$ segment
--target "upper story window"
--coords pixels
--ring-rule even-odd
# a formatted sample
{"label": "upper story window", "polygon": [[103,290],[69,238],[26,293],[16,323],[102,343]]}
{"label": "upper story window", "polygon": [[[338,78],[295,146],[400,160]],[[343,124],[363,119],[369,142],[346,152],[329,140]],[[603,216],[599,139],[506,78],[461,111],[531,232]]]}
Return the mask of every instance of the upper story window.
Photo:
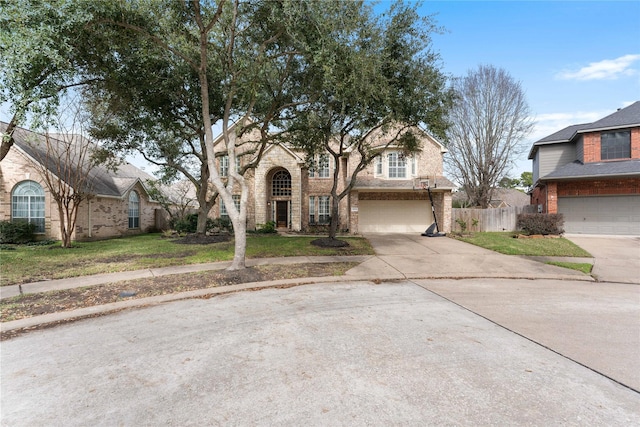
{"label": "upper story window", "polygon": [[309,177],[329,178],[330,174],[330,159],[329,154],[321,154],[315,157],[312,165],[309,169]]}
{"label": "upper story window", "polygon": [[33,181],[23,181],[15,186],[12,193],[11,207],[12,211],[12,221],[26,221],[30,223],[35,224],[37,233],[44,233],[45,229],[45,193],[43,188],[37,183]]}
{"label": "upper story window", "polygon": [[624,131],[601,132],[601,160],[620,159],[626,159],[631,157],[631,132],[628,130]]}
{"label": "upper story window", "polygon": [[393,179],[405,179],[411,176],[416,176],[418,167],[416,156],[407,156],[400,152],[387,152],[376,157],[374,163],[374,177]]}
{"label": "upper story window", "polygon": [[407,174],[407,167],[405,158],[401,154],[396,152],[392,152],[387,154],[388,164],[388,178],[406,178]]}
{"label": "upper story window", "polygon": [[229,157],[230,156],[226,155],[220,158],[220,170],[219,172],[221,177],[227,177],[229,172]]}

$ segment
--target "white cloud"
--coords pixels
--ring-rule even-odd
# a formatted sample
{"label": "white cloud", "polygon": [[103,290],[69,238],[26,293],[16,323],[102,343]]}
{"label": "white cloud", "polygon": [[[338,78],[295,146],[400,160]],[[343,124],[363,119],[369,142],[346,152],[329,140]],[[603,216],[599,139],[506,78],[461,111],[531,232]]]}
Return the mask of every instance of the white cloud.
{"label": "white cloud", "polygon": [[557,78],[567,80],[591,80],[614,79],[624,76],[630,76],[638,73],[637,69],[632,68],[632,65],[640,60],[640,54],[628,54],[615,59],[608,59],[591,63],[587,66],[575,71],[566,70],[561,72],[556,75]]}

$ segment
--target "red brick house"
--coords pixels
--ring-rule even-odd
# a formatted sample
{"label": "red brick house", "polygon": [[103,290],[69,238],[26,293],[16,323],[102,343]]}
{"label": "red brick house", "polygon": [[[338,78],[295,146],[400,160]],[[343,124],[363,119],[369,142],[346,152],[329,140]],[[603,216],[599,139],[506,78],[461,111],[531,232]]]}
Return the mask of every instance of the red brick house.
{"label": "red brick house", "polygon": [[[443,156],[447,149],[425,130],[418,130],[422,144],[422,151],[406,158],[396,146],[387,146],[383,135],[374,135],[371,142],[373,147],[381,146],[380,156],[367,168],[360,173],[351,191],[340,203],[340,213],[339,230],[348,231],[353,234],[367,232],[424,232],[434,221],[433,214],[427,192],[421,188],[420,182],[429,182],[440,231],[451,232],[451,192],[454,186],[443,174]],[[316,170],[309,169],[303,153],[285,145],[281,144],[268,147],[256,169],[247,172],[245,176],[249,185],[249,205],[247,209],[247,228],[253,229],[272,220],[280,230],[301,231],[321,231],[327,227],[330,219],[330,195],[335,165],[330,155],[320,155],[316,160]],[[359,154],[355,150],[340,159],[342,172],[338,184],[339,192],[348,185],[351,172],[359,162]],[[209,216],[226,216],[224,204],[217,201]],[[217,159],[221,174],[225,176],[228,159],[224,156]],[[220,145],[223,138],[219,137],[215,143]],[[238,161],[241,165],[245,160],[240,156]]]}
{"label": "red brick house", "polygon": [[[91,240],[143,233],[155,228],[156,217],[161,211],[161,206],[150,198],[145,187],[146,181],[152,177],[129,163],[125,163],[112,170],[99,166],[92,169],[90,179],[93,197],[82,202],[79,207],[76,225],[72,240]],[[60,239],[59,215],[57,205],[33,162],[38,162],[47,158],[44,135],[18,127],[14,132],[14,143],[7,156],[0,163],[0,220],[24,220],[36,224],[38,234],[46,238]],[[8,123],[0,122],[0,134],[6,129]]]}
{"label": "red brick house", "polygon": [[640,100],[596,122],[569,126],[534,143],[529,155],[533,163],[533,174],[534,188],[531,195],[531,203],[539,206],[539,211],[547,213],[563,213],[565,220],[564,230],[568,233],[626,235],[640,235]]}

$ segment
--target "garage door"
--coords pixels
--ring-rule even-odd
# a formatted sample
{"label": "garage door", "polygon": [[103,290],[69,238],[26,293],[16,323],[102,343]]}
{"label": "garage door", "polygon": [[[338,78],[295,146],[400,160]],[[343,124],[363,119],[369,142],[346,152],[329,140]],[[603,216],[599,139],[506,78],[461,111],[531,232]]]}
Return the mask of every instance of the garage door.
{"label": "garage door", "polygon": [[369,232],[423,232],[433,223],[431,207],[428,201],[424,200],[359,200],[358,229],[360,233]]}
{"label": "garage door", "polygon": [[565,223],[564,228],[566,233],[587,234],[632,235],[640,235],[640,196],[603,196],[599,197],[558,198],[558,211],[564,215]]}

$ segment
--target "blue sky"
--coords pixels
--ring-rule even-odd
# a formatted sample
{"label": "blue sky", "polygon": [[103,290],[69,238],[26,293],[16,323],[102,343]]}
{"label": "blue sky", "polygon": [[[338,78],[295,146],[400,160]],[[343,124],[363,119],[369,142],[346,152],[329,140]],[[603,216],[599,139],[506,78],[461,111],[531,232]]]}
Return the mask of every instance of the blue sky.
{"label": "blue sky", "polygon": [[[433,36],[433,48],[440,53],[444,72],[460,77],[481,64],[489,64],[506,70],[516,80],[521,82],[536,122],[535,129],[527,140],[529,144],[569,125],[592,122],[640,99],[640,1],[605,2],[591,1],[427,1],[419,8],[422,15],[436,14],[436,22],[445,28],[445,33]],[[518,161],[510,176],[519,176],[522,171],[531,170],[531,162],[526,159],[528,150]],[[390,1],[382,1],[377,8],[390,6]]]}

